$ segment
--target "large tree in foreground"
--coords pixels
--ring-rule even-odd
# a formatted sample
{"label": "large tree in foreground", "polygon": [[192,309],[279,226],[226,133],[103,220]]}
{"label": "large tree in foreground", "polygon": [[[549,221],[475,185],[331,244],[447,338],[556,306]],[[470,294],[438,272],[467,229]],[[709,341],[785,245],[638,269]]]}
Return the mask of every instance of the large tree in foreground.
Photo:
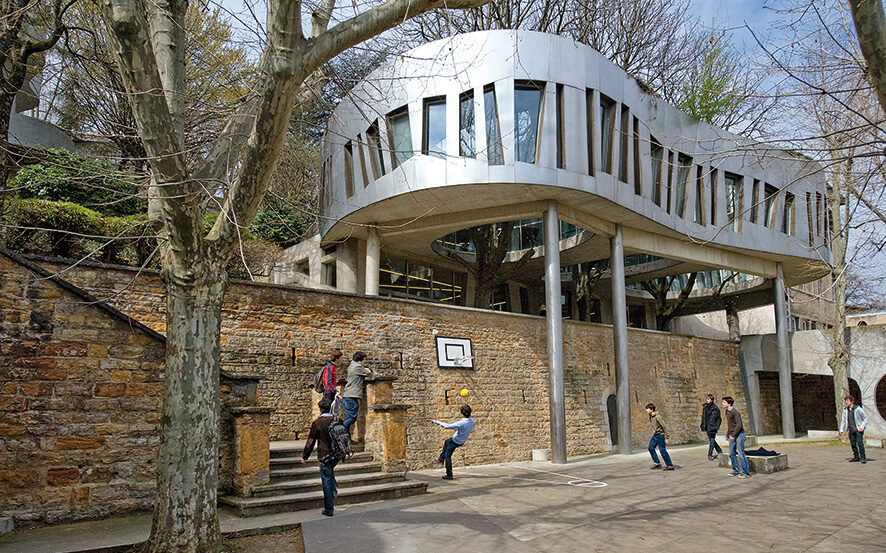
{"label": "large tree in foreground", "polygon": [[[390,0],[332,25],[335,0],[323,0],[312,15],[310,36],[304,34],[301,0],[271,0],[268,5],[267,38],[253,91],[225,125],[215,142],[207,147],[205,156],[196,157],[185,152],[188,117],[185,112],[188,72],[185,61],[187,1],[178,0],[101,0],[101,10],[125,87],[130,96],[135,122],[148,158],[153,182],[149,199],[163,247],[161,261],[167,296],[166,386],[161,416],[161,440],[157,466],[157,499],[148,549],[153,552],[215,552],[221,546],[216,504],[218,471],[219,349],[221,307],[228,280],[224,266],[238,248],[240,232],[250,224],[268,188],[301,87],[312,74],[341,52],[411,17],[437,7],[463,8],[481,5],[484,0]],[[207,191],[223,190],[218,219],[208,232],[203,231],[201,205]]]}

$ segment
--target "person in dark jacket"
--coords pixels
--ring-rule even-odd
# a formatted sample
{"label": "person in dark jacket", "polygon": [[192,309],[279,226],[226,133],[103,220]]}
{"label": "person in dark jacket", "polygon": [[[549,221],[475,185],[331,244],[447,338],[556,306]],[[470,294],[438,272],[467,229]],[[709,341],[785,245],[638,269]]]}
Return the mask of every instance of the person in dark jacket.
{"label": "person in dark jacket", "polygon": [[723,407],[726,411],[727,431],[726,437],[729,444],[729,448],[732,471],[728,476],[737,476],[742,479],[751,478],[749,464],[744,449],[746,437],[746,433],[744,429],[740,413],[734,407],[734,398],[727,396],[722,398],[722,402]]}
{"label": "person in dark jacket", "polygon": [[334,513],[334,500],[337,495],[337,484],[335,478],[334,471],[337,461],[333,459],[324,463],[323,459],[333,450],[329,433],[329,427],[334,418],[330,411],[332,402],[328,397],[323,397],[318,404],[322,414],[313,422],[302,455],[298,462],[304,464],[310,456],[316,443],[322,490],[324,497],[324,508],[320,513],[326,516],[332,517]]}
{"label": "person in dark jacket", "polygon": [[717,432],[721,424],[721,417],[719,409],[714,402],[714,394],[708,394],[702,411],[700,427],[702,431],[706,432],[709,440],[708,459],[713,460],[717,458],[717,455],[713,455],[713,451],[716,450],[718,455],[723,453],[722,449],[716,441]]}

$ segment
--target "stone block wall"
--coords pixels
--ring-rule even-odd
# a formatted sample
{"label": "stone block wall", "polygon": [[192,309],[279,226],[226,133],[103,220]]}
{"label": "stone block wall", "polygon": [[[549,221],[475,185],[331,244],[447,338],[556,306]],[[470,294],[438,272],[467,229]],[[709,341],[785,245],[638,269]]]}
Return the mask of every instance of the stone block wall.
{"label": "stone block wall", "polygon": [[[468,387],[478,425],[468,445],[458,451],[464,464],[528,460],[532,449],[549,447],[549,411],[545,321],[542,317],[494,312],[405,300],[379,298],[236,281],[230,286],[223,310],[222,335],[222,364],[225,371],[260,375],[259,405],[271,408],[271,440],[304,438],[311,422],[311,383],[331,347],[338,347],[348,355],[359,349],[368,353],[369,363],[382,372],[396,377],[393,402],[409,404],[407,457],[410,468],[427,467],[449,433],[430,424],[429,420],[458,418],[458,390]],[[700,404],[706,393],[735,396],[740,409],[745,409],[737,358],[738,344],[629,328],[629,353],[634,447],[645,447],[650,429],[643,406],[649,401],[656,403],[669,424],[674,444],[700,441]],[[604,325],[564,321],[564,338],[568,455],[588,454],[611,450],[605,398],[615,390],[611,327]],[[162,284],[157,274],[122,268],[87,266],[66,273],[66,277],[158,331],[164,331]],[[475,370],[437,368],[434,330],[440,335],[472,338]]]}
{"label": "stone block wall", "polygon": [[156,452],[159,441],[158,430],[163,382],[164,343],[102,310],[51,280],[40,279],[6,256],[0,255],[0,444],[0,514],[17,518],[17,522],[43,522],[100,517],[149,508],[154,502]]}

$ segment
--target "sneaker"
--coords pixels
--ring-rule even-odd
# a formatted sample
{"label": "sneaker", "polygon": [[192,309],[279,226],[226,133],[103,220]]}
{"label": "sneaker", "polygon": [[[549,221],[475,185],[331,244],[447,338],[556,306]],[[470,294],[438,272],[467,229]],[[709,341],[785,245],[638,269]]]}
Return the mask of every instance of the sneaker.
{"label": "sneaker", "polygon": [[738,475],[740,474],[735,472],[731,472],[727,474],[727,476],[732,477],[740,476]]}
{"label": "sneaker", "polygon": [[850,459],[849,462],[860,462],[860,459],[858,458],[852,458],[854,459]]}
{"label": "sneaker", "polygon": [[661,465],[659,464],[653,464],[653,465],[649,467],[649,468],[653,470],[656,469],[660,469],[661,467]]}
{"label": "sneaker", "polygon": [[741,479],[746,479],[751,478],[751,475],[749,474],[740,474],[737,476]]}
{"label": "sneaker", "polygon": [[675,467],[673,466],[667,466],[662,469],[662,470],[667,471],[671,471],[675,470]]}
{"label": "sneaker", "polygon": [[333,512],[325,510],[320,511],[322,515],[330,517],[334,516]]}
{"label": "sneaker", "polygon": [[449,475],[446,475],[442,476],[442,479],[447,480],[453,480],[454,478],[453,476]]}
{"label": "sneaker", "polygon": [[863,464],[866,464],[867,460],[866,462],[866,459],[862,458],[860,462]]}
{"label": "sneaker", "polygon": [[707,457],[709,461],[710,461],[714,460],[714,456],[712,455],[708,455]]}

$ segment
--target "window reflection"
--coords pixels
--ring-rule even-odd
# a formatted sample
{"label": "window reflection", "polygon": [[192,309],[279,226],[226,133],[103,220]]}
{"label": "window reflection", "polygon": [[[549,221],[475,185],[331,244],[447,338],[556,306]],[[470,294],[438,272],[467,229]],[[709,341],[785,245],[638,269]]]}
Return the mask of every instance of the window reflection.
{"label": "window reflection", "polygon": [[424,121],[423,154],[445,159],[446,149],[446,104],[444,96],[437,98],[429,98],[424,101]]}
{"label": "window reflection", "polygon": [[663,155],[663,148],[659,142],[653,137],[651,137],[651,158],[653,189],[653,200],[656,205],[661,206],[662,169]]}
{"label": "window reflection", "polygon": [[731,173],[725,173],[724,178],[726,189],[726,195],[727,223],[731,229],[736,232],[740,232],[741,228],[740,224],[741,204],[741,191],[742,177]]}
{"label": "window reflection", "polygon": [[601,170],[612,175],[613,157],[613,139],[615,118],[614,114],[616,103],[612,100],[602,95],[600,96],[601,118]]}
{"label": "window reflection", "polygon": [[498,114],[498,110],[494,85],[487,85],[484,89],[484,109],[486,132],[488,165],[503,165],[502,142]]}
{"label": "window reflection", "polygon": [[370,160],[373,173],[375,180],[386,174],[378,125],[377,121],[370,126],[366,133],[370,151]]}
{"label": "window reflection", "polygon": [[515,117],[514,124],[516,156],[516,161],[535,163],[538,146],[539,126],[543,87],[530,83],[516,85],[514,95]]}
{"label": "window reflection", "polygon": [[399,166],[413,155],[412,147],[411,132],[408,109],[404,107],[395,111],[388,115],[388,123],[389,135],[392,151],[392,167],[395,168]]}
{"label": "window reflection", "polygon": [[691,157],[680,154],[678,156],[678,169],[676,189],[676,202],[675,209],[677,216],[682,218],[685,216],[686,198],[688,188],[692,159]]}
{"label": "window reflection", "polygon": [[459,106],[459,155],[463,157],[476,158],[475,122],[474,99],[473,92],[469,91],[460,95]]}

